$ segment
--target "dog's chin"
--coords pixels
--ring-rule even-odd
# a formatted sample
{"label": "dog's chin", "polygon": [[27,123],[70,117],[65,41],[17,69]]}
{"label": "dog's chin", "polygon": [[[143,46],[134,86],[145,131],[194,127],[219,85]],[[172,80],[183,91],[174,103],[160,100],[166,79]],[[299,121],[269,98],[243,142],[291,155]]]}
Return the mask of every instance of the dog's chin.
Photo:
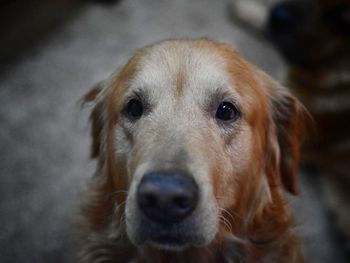
{"label": "dog's chin", "polygon": [[192,244],[188,242],[181,238],[164,235],[160,236],[158,236],[146,241],[146,244],[158,250],[172,251],[177,252],[182,251],[191,246]]}
{"label": "dog's chin", "polygon": [[182,251],[190,247],[202,247],[207,245],[212,241],[201,236],[193,235],[195,236],[188,235],[184,236],[180,235],[175,235],[171,233],[160,233],[158,234],[153,234],[149,236],[144,236],[136,238],[131,238],[131,242],[138,246],[148,246],[160,250],[172,251],[177,252]]}

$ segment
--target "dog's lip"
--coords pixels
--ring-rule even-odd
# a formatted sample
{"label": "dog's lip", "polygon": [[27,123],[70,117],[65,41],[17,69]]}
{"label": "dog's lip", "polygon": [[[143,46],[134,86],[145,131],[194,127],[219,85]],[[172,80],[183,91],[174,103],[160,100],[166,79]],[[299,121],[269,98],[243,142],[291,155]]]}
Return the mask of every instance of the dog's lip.
{"label": "dog's lip", "polygon": [[182,239],[180,238],[168,235],[161,235],[156,237],[155,236],[154,241],[156,241],[160,243],[175,244],[179,244],[183,243]]}
{"label": "dog's lip", "polygon": [[149,240],[152,245],[170,248],[177,248],[186,246],[187,243],[183,240],[185,239],[176,236],[170,235],[166,235],[159,235],[154,237]]}

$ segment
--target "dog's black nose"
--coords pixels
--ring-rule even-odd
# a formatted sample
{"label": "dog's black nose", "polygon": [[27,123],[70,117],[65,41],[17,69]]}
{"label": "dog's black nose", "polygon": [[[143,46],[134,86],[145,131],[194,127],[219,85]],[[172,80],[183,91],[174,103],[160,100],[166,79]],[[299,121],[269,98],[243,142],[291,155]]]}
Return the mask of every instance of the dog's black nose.
{"label": "dog's black nose", "polygon": [[139,185],[137,193],[137,199],[139,207],[148,218],[158,223],[167,224],[178,222],[189,216],[196,206],[198,201],[198,186],[190,175],[182,172],[171,172],[167,171],[165,172],[154,172],[144,175],[144,176]]}
{"label": "dog's black nose", "polygon": [[291,31],[297,30],[300,23],[302,23],[301,9],[299,7],[294,1],[285,1],[275,5],[271,10],[269,15],[268,22],[268,32],[273,35],[274,34],[286,34],[291,33]]}

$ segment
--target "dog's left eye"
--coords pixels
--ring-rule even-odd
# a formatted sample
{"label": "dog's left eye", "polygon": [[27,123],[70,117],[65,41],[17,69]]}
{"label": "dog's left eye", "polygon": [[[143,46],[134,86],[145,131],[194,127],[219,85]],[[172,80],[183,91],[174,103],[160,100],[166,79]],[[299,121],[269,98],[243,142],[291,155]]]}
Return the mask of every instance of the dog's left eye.
{"label": "dog's left eye", "polygon": [[127,104],[124,110],[125,115],[130,119],[133,120],[139,119],[142,116],[143,112],[143,105],[141,101],[137,99],[131,99]]}
{"label": "dog's left eye", "polygon": [[217,109],[216,114],[216,118],[225,121],[233,121],[237,120],[240,115],[240,113],[236,106],[233,104],[229,102],[224,101],[222,102],[221,102]]}

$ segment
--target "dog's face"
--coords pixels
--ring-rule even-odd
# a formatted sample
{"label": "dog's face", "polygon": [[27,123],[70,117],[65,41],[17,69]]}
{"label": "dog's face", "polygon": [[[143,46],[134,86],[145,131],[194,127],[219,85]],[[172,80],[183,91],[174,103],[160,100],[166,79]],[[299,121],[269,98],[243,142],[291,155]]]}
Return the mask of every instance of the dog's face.
{"label": "dog's face", "polygon": [[[119,73],[102,84],[103,88],[97,96],[95,109],[92,115],[94,140],[93,155],[99,156],[101,175],[110,178],[110,191],[118,194],[127,193],[123,198],[117,198],[115,206],[121,205],[124,211],[127,236],[135,246],[148,245],[162,249],[180,250],[190,246],[206,246],[219,235],[228,235],[235,228],[233,214],[238,214],[237,221],[258,211],[264,203],[271,201],[271,191],[281,190],[282,184],[291,192],[296,193],[294,176],[298,157],[299,123],[302,109],[295,99],[263,73],[247,62],[230,47],[204,40],[192,41],[166,41],[139,51]],[[92,92],[86,97],[87,101],[96,95]],[[290,135],[286,136],[285,129],[289,129]]]}

